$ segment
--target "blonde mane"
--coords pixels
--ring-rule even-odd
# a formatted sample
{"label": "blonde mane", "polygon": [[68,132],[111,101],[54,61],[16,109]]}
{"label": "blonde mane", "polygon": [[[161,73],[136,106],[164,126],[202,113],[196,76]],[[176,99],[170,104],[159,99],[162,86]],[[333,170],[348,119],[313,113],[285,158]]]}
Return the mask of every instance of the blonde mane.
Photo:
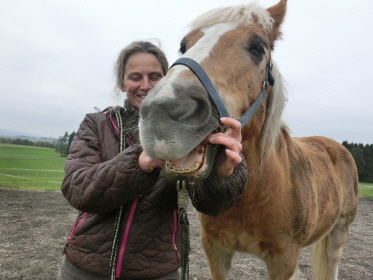
{"label": "blonde mane", "polygon": [[260,147],[262,160],[262,164],[263,164],[267,156],[272,150],[274,147],[275,142],[282,129],[288,134],[292,133],[286,123],[282,119],[282,115],[287,99],[286,89],[285,89],[282,76],[276,63],[273,63],[272,74],[275,80],[275,82],[270,95],[269,105],[267,111],[266,121]]}
{"label": "blonde mane", "polygon": [[221,23],[231,23],[239,25],[249,25],[255,23],[260,25],[267,30],[271,30],[274,21],[270,15],[267,10],[253,3],[246,5],[240,5],[228,7],[218,8],[212,10],[203,14],[190,23],[189,27],[193,30],[200,29],[205,27],[209,27],[216,24]]}

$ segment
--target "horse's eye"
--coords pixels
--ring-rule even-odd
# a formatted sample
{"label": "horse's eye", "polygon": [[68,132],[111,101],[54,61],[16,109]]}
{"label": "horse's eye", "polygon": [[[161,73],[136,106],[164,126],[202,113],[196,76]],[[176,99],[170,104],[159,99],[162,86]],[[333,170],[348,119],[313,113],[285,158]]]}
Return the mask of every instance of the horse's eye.
{"label": "horse's eye", "polygon": [[248,46],[247,49],[255,63],[259,63],[262,61],[265,54],[265,48],[267,48],[267,45],[265,41],[264,42],[262,38],[257,37],[257,38],[252,39]]}
{"label": "horse's eye", "polygon": [[265,53],[265,51],[263,47],[263,44],[253,42],[249,47],[248,50],[252,56],[253,56],[256,61],[256,62],[260,62],[262,60]]}
{"label": "horse's eye", "polygon": [[250,53],[254,55],[260,57],[258,56],[263,56],[265,53],[264,49],[261,44],[252,44],[249,48]]}

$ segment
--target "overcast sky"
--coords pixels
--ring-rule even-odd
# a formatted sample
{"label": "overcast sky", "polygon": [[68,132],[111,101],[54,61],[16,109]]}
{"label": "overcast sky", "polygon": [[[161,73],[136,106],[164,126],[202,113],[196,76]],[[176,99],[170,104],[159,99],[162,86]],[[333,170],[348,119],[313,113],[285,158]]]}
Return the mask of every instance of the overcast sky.
{"label": "overcast sky", "polygon": [[[94,106],[102,109],[117,104],[113,96],[114,75],[113,66],[120,50],[132,41],[154,38],[159,39],[171,65],[178,56],[179,43],[185,34],[187,25],[197,16],[213,8],[251,2],[244,0],[190,0],[186,1],[172,0],[101,1],[87,0],[0,0],[0,128],[49,137],[56,137],[77,130],[86,113],[94,112]],[[296,0],[289,0],[287,14],[283,27],[283,40],[277,43],[273,56],[285,78],[289,96],[284,116],[295,137],[321,135],[333,138],[340,142],[344,140],[357,143],[373,143],[373,43],[372,34],[373,22],[373,0]],[[259,4],[266,7],[276,4],[278,0],[259,0]]]}

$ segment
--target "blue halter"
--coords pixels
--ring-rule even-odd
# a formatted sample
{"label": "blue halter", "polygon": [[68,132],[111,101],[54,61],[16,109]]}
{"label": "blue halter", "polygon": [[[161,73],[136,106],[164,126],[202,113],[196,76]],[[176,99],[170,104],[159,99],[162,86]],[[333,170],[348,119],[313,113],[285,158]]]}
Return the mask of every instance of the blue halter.
{"label": "blue halter", "polygon": [[[185,58],[180,58],[173,63],[170,68],[176,65],[183,65],[187,67],[196,75],[199,80],[203,85],[209,94],[214,104],[218,111],[220,117],[230,117],[221,99],[208,76],[203,69],[197,62],[192,59],[183,57]],[[271,73],[272,65],[271,63],[268,63],[266,67],[266,76],[265,80],[263,84],[263,89],[256,100],[255,100],[243,115],[238,120],[241,124],[241,128],[243,128],[253,116],[257,110],[266,98],[266,91],[268,86],[268,82],[272,87],[274,83],[274,79]]]}

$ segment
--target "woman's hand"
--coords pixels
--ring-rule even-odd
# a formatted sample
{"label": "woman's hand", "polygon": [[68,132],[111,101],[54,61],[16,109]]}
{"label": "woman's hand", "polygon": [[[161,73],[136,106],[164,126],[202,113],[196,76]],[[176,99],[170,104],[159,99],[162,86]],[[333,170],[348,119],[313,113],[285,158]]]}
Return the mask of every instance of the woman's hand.
{"label": "woman's hand", "polygon": [[140,167],[145,173],[149,173],[153,172],[155,168],[163,168],[164,164],[164,161],[156,159],[150,158],[149,155],[148,157],[144,151],[140,154],[138,161],[138,163]]}
{"label": "woman's hand", "polygon": [[221,118],[221,123],[227,125],[229,128],[223,133],[218,133],[210,135],[207,139],[209,143],[214,144],[219,144],[225,146],[225,154],[220,154],[217,160],[217,171],[218,175],[222,177],[226,177],[232,175],[234,169],[242,160],[240,153],[242,151],[242,147],[241,140],[242,142],[241,127],[241,123],[233,118],[225,117],[227,118]]}

